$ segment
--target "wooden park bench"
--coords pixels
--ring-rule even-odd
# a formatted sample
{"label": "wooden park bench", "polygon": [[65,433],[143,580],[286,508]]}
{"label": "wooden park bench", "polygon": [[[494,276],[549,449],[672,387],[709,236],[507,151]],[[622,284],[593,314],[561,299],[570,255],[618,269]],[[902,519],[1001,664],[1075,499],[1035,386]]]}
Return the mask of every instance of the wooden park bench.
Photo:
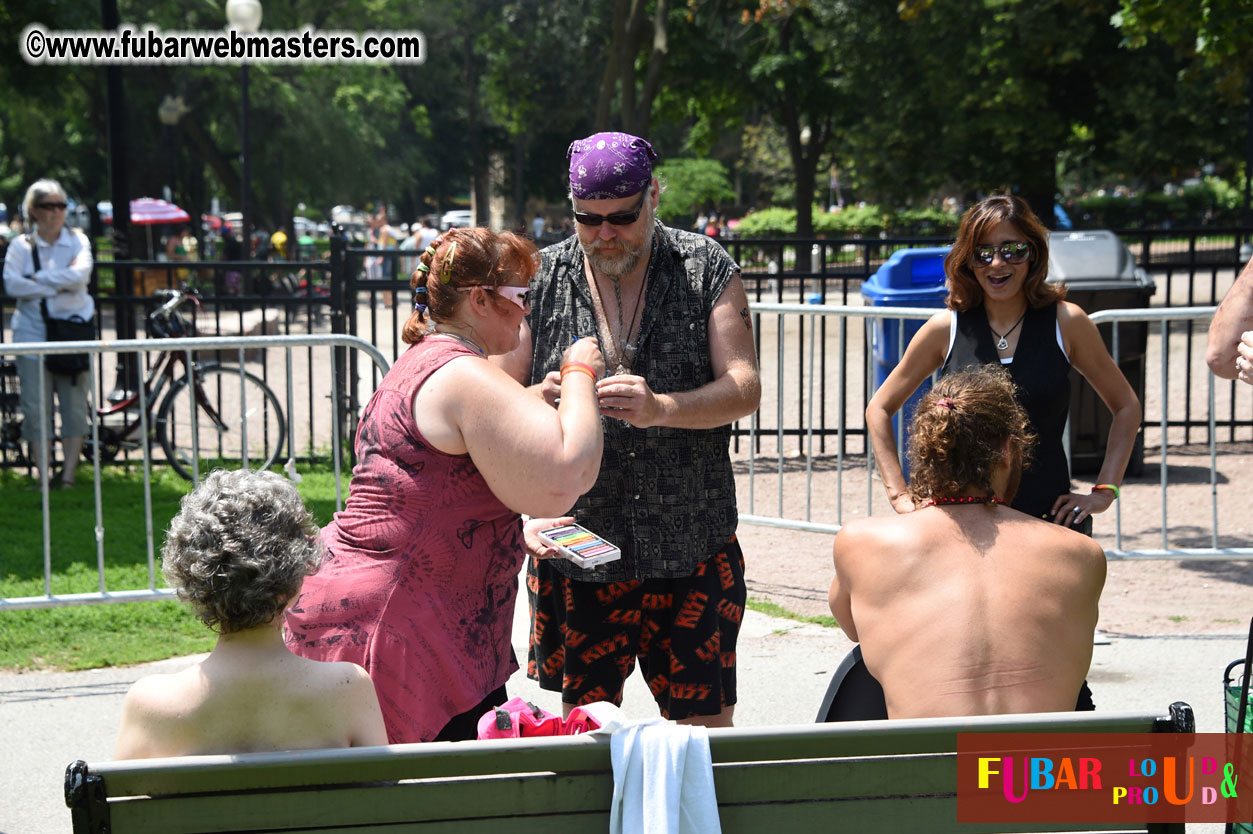
{"label": "wooden park bench", "polygon": [[[76,832],[99,834],[221,832],[379,832],[423,831],[521,834],[607,831],[613,787],[610,744],[601,736],[567,736],[550,738],[399,745],[383,747],[121,761],[90,765],[79,760],[67,768],[65,792]],[[1194,732],[1191,708],[1177,702],[1167,718],[1141,713],[1066,713],[864,722],[709,730],[722,832],[727,832],[975,832],[1004,831],[1008,826],[956,824],[956,759],[958,732],[1105,733]],[[1015,826],[1014,831],[1103,830],[1098,826]],[[1182,831],[1180,826],[1104,826],[1111,830]]]}

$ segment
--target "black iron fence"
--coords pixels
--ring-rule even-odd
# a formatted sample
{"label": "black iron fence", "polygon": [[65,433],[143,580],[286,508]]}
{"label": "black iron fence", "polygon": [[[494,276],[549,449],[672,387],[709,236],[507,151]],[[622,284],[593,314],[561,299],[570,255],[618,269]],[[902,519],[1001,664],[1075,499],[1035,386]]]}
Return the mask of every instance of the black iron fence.
{"label": "black iron fence", "polygon": [[[408,277],[421,253],[413,250],[350,248],[344,235],[333,236],[327,261],[231,262],[98,262],[92,282],[101,332],[127,336],[128,320],[142,333],[145,314],[157,303],[152,293],[165,287],[190,286],[200,293],[204,307],[196,325],[199,335],[288,334],[316,332],[346,333],[367,339],[393,361],[405,347],[400,334],[413,306]],[[860,321],[832,333],[826,316],[812,325],[801,315],[793,326],[774,334],[790,370],[774,394],[790,404],[785,410],[762,409],[752,426],[746,420],[734,428],[737,448],[748,434],[793,437],[813,432],[823,453],[836,435],[844,437],[844,452],[865,453],[863,405],[873,386],[864,356],[870,347]],[[722,242],[741,267],[749,300],[861,306],[861,287],[897,249],[948,245],[948,238],[885,238],[728,240]],[[1150,303],[1155,307],[1214,305],[1241,265],[1240,244],[1250,238],[1248,228],[1119,231],[1140,266],[1156,278],[1157,290]],[[332,369],[342,401],[328,405],[350,438],[362,405],[360,392],[373,390],[378,370],[359,368],[357,357],[337,348]],[[1208,431],[1208,403],[1193,400],[1192,374],[1199,366],[1191,338],[1184,340],[1182,363],[1188,378],[1185,414],[1170,424],[1182,428],[1189,443],[1194,431]],[[16,381],[9,366],[0,365],[0,425],[17,412]],[[127,368],[121,360],[116,367],[99,369],[98,391],[115,391],[143,369]],[[819,346],[815,367],[816,388],[809,390],[804,364],[805,347],[815,337]],[[9,341],[13,299],[0,294],[0,342]],[[1237,418],[1234,407],[1217,421],[1230,439],[1251,422]],[[13,439],[0,435],[0,464],[21,462]],[[810,407],[813,398],[814,424],[799,421]],[[119,292],[128,282],[122,270],[129,269],[131,292]],[[320,404],[309,401],[309,414],[318,413]],[[757,327],[758,349],[762,353],[762,327]],[[260,376],[270,372],[262,355]]]}

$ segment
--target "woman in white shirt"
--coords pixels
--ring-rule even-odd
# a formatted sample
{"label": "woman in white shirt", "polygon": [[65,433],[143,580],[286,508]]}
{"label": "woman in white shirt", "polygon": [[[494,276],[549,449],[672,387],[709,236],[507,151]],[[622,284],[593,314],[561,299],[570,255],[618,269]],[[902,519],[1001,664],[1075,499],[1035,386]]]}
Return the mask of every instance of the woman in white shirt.
{"label": "woman in white shirt", "polygon": [[[25,214],[35,231],[12,239],[5,256],[3,278],[5,293],[18,299],[11,321],[13,343],[47,341],[41,305],[46,298],[48,316],[62,320],[77,316],[89,321],[95,314],[95,304],[88,291],[93,261],[88,239],[79,231],[65,226],[67,198],[64,190],[56,180],[42,179],[29,186],[24,199]],[[55,437],[51,394],[55,393],[61,416],[61,438],[64,461],[59,479],[50,484],[55,488],[74,485],[77,464],[88,425],[88,390],[90,383],[86,373],[67,375],[48,373],[43,403],[39,396],[41,355],[19,355],[16,361],[21,392],[22,432],[42,480],[47,461],[52,459],[52,448],[40,451],[40,417],[47,421],[49,438]]]}

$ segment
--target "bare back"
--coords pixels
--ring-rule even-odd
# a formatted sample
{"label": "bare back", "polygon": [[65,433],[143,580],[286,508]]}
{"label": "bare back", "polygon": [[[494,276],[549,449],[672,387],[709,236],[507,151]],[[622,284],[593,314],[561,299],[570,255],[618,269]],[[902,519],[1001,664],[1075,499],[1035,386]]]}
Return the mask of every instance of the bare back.
{"label": "bare back", "polygon": [[1083,535],[1001,506],[967,505],[929,508],[893,517],[868,519],[846,524],[835,541],[836,580],[831,593],[832,609],[851,638],[860,641],[867,668],[883,686],[891,718],[1073,710],[1090,663],[1099,596],[1105,580],[1105,558],[1100,547]]}
{"label": "bare back", "polygon": [[373,685],[363,668],[351,663],[323,663],[302,658],[287,651],[258,653],[232,652],[222,655],[220,646],[206,661],[174,674],[149,676],[138,681],[127,695],[115,756],[120,759],[380,745],[388,743]]}

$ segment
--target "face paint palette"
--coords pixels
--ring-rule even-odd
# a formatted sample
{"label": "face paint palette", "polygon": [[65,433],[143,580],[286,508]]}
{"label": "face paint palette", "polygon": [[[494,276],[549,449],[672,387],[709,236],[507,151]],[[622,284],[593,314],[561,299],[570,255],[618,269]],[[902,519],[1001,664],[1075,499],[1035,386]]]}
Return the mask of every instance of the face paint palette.
{"label": "face paint palette", "polygon": [[541,531],[537,534],[541,541],[555,548],[562,557],[584,568],[588,568],[620,559],[621,555],[620,549],[578,524],[569,524]]}

